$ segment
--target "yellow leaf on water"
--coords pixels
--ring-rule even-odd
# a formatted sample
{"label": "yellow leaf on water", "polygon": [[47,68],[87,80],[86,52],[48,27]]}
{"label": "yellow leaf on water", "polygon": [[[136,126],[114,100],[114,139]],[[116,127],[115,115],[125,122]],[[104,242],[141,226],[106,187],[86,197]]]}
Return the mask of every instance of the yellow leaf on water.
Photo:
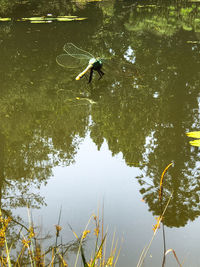
{"label": "yellow leaf on water", "polygon": [[197,138],[200,138],[200,131],[195,131],[193,132],[189,132],[185,134],[189,137]]}
{"label": "yellow leaf on water", "polygon": [[11,21],[11,18],[0,18],[0,21]]}
{"label": "yellow leaf on water", "polygon": [[88,18],[83,18],[85,17],[81,18],[76,18],[75,20],[79,21],[86,20]]}
{"label": "yellow leaf on water", "polygon": [[196,140],[195,140],[188,142],[191,144],[189,145],[196,146],[200,147],[200,139]]}
{"label": "yellow leaf on water", "polygon": [[23,21],[39,21],[44,20],[44,17],[31,17],[29,18],[28,17],[20,19]]}
{"label": "yellow leaf on water", "polygon": [[75,18],[74,18],[60,17],[55,20],[60,21],[64,21],[62,22],[66,21],[70,21],[79,20]]}
{"label": "yellow leaf on water", "polygon": [[52,21],[51,20],[45,21],[44,20],[40,21],[39,20],[37,21],[29,21],[32,23],[36,23],[34,24],[39,23],[51,23]]}
{"label": "yellow leaf on water", "polygon": [[187,43],[192,44],[198,44],[200,42],[198,41],[189,41],[188,39]]}
{"label": "yellow leaf on water", "polygon": [[78,3],[82,3],[83,4],[89,2],[100,2],[103,0],[77,0],[74,2]]}
{"label": "yellow leaf on water", "polygon": [[[15,20],[19,22],[24,22],[28,21],[32,23],[49,23],[53,21],[65,22],[77,20],[77,21],[81,21],[86,19],[88,19],[83,17],[78,18],[77,16],[64,16],[52,17],[50,13],[47,17],[42,16],[40,17],[26,17],[18,19]],[[1,21],[4,22],[11,21],[11,18],[1,18],[0,16],[0,23]]]}
{"label": "yellow leaf on water", "polygon": [[77,18],[77,16],[59,16],[56,18]]}

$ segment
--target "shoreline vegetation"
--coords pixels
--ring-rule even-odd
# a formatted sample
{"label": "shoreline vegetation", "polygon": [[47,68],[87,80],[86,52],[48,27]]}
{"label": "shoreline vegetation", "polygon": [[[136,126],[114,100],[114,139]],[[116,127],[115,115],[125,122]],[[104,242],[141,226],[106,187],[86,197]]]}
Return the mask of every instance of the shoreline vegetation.
{"label": "shoreline vegetation", "polygon": [[[73,229],[70,224],[69,227],[74,235],[76,240],[63,245],[60,235],[62,228],[60,224],[61,210],[60,211],[58,222],[55,226],[55,243],[53,244],[45,250],[43,250],[41,243],[42,238],[38,237],[37,230],[33,223],[32,217],[29,207],[28,209],[29,228],[14,220],[14,223],[21,227],[17,235],[18,237],[18,248],[21,247],[19,252],[16,252],[16,245],[9,243],[6,237],[6,233],[9,229],[12,219],[9,215],[3,217],[3,212],[0,210],[0,245],[1,249],[0,262],[1,266],[11,267],[30,266],[40,267],[47,266],[60,266],[62,267],[69,266],[67,257],[72,251],[76,253],[75,262],[72,266],[77,267],[81,261],[84,267],[101,267],[116,266],[119,258],[123,240],[120,245],[119,245],[114,232],[110,248],[106,246],[108,233],[108,230],[105,231],[104,227],[103,208],[101,219],[100,218],[98,209],[97,215],[93,214],[90,217],[85,228],[79,236]],[[162,226],[163,244],[163,255],[162,266],[165,266],[166,257],[171,251],[179,267],[182,266],[176,254],[175,250],[171,248],[169,249],[166,248],[166,242],[164,225],[163,221],[165,213],[173,195],[173,192],[165,198],[167,201],[163,202],[164,177],[169,168],[174,165],[173,163],[169,163],[162,173],[158,192],[160,207],[160,216],[156,218],[156,223],[153,227],[153,235],[149,243],[143,250],[138,261],[137,267],[143,266],[144,261],[148,253],[150,247],[160,227]],[[91,256],[88,259],[88,252],[86,256],[87,244],[87,238],[92,235],[95,237],[92,249],[94,250],[89,252]]]}
{"label": "shoreline vegetation", "polygon": [[[107,231],[104,231],[103,215],[100,221],[98,210],[98,215],[92,214],[89,219],[85,228],[79,236],[69,224],[69,226],[75,238],[76,239],[65,244],[62,242],[62,238],[60,234],[63,228],[60,226],[61,210],[60,211],[58,222],[55,226],[55,241],[47,248],[43,250],[42,241],[49,238],[49,236],[44,237],[40,237],[38,228],[34,225],[30,209],[28,207],[28,212],[29,228],[13,219],[8,215],[3,217],[3,213],[0,209],[0,247],[1,251],[0,260],[0,266],[12,267],[15,266],[33,266],[37,267],[50,266],[79,266],[81,261],[85,267],[105,266],[116,266],[117,261],[119,256],[121,247],[118,249],[118,239],[117,241],[114,232],[110,249],[108,254],[107,252]],[[17,244],[10,243],[6,236],[11,226],[11,222],[20,227],[19,231],[17,234]],[[94,242],[93,246],[94,251],[90,251],[90,258],[86,260],[88,256],[85,252],[86,250],[86,244],[88,237]],[[70,253],[76,253],[75,261],[73,265],[69,265],[67,260]]]}

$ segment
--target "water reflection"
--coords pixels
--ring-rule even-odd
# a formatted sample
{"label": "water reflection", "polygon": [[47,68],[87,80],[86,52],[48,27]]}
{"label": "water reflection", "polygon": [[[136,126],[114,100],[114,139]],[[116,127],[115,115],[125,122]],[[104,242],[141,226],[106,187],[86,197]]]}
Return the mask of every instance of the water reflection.
{"label": "water reflection", "polygon": [[[114,2],[82,5],[66,1],[59,1],[48,6],[41,1],[40,10],[36,4],[24,5],[25,9],[20,11],[13,5],[5,6],[5,10],[0,10],[3,15],[23,16],[29,14],[43,15],[49,13],[56,15],[63,15],[63,3],[67,7],[68,13],[88,17],[86,22],[54,23],[47,25],[32,25],[28,23],[9,22],[0,24],[1,54],[0,79],[1,83],[0,102],[0,113],[1,123],[0,132],[1,206],[9,209],[28,204],[39,207],[44,203],[40,195],[29,195],[27,189],[34,185],[38,188],[49,179],[52,173],[52,168],[58,165],[68,166],[73,163],[81,142],[90,130],[90,137],[99,150],[105,140],[113,156],[121,152],[128,166],[140,167],[143,174],[137,177],[141,194],[154,215],[160,214],[158,191],[161,173],[168,163],[174,162],[174,168],[170,170],[164,182],[165,202],[173,190],[173,196],[166,213],[164,223],[172,228],[186,225],[189,220],[193,220],[199,216],[199,193],[200,187],[198,162],[199,154],[197,149],[190,149],[185,132],[195,130],[199,127],[199,52],[199,4],[175,4],[171,3],[163,5],[136,5]],[[84,79],[78,82],[74,80],[78,73],[64,69],[57,65],[55,59],[62,51],[62,47],[67,42],[72,42],[93,54],[103,55],[108,60],[104,67],[105,75],[101,81],[94,79],[90,86]]]}

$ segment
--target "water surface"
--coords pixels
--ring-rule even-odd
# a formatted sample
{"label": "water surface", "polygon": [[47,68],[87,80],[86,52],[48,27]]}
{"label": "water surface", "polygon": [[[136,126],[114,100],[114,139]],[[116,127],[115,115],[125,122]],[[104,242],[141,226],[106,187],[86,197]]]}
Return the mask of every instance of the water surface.
{"label": "water surface", "polygon": [[[163,205],[167,202],[172,191],[174,193],[165,214],[164,219],[167,249],[173,248],[185,266],[199,266],[198,238],[199,218],[199,170],[199,150],[190,146],[185,132],[199,130],[200,26],[199,3],[175,2],[165,3],[159,2],[141,3],[125,1],[93,2],[50,2],[49,6],[41,0],[40,5],[34,2],[10,5],[0,9],[1,17],[8,17],[12,20],[7,22],[0,21],[0,58],[2,63],[0,67],[0,133],[1,207],[8,212],[13,212],[13,216],[17,214],[27,221],[25,208],[28,204],[33,210],[35,222],[42,223],[44,232],[53,232],[58,221],[59,213],[62,206],[61,224],[63,241],[68,242],[74,238],[68,224],[78,233],[82,232],[90,216],[104,205],[104,224],[108,229],[111,240],[114,230],[119,240],[124,239],[118,263],[119,266],[136,266],[142,250],[153,236],[152,225],[156,223],[155,217],[160,215],[160,208],[158,191],[162,172],[169,163],[174,163],[166,174],[164,182]],[[94,75],[92,83],[88,84],[86,77],[76,82],[75,77],[86,67],[81,65],[75,69],[63,68],[56,63],[56,57],[64,52],[63,45],[70,41],[81,48],[105,59],[104,66],[105,77],[98,81],[98,74]],[[162,262],[163,244],[162,233],[160,229],[145,260],[144,266],[160,266]],[[44,16],[55,17],[73,15],[86,20],[65,22],[53,21],[49,23],[32,23],[21,18]],[[175,260],[170,254],[166,262],[166,266],[176,266]],[[90,251],[92,236],[87,244]]]}

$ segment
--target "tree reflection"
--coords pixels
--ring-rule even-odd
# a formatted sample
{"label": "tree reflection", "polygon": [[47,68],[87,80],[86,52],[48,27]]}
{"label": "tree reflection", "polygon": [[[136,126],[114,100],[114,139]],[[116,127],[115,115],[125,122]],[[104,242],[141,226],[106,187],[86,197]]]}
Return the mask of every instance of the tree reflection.
{"label": "tree reflection", "polygon": [[[23,45],[16,48],[21,56],[13,57],[14,51],[11,49],[7,49],[1,59],[5,62],[4,68],[0,70],[2,79],[1,82],[0,114],[1,122],[0,134],[1,142],[0,159],[1,171],[1,208],[14,208],[28,205],[34,207],[38,207],[45,203],[38,193],[32,193],[33,189],[33,185],[39,189],[42,183],[46,183],[48,178],[52,175],[52,168],[60,164],[67,166],[73,162],[79,143],[87,130],[88,120],[88,105],[78,105],[77,101],[73,102],[67,100],[76,98],[74,97],[80,92],[75,89],[74,93],[68,92],[64,89],[59,89],[52,79],[53,68],[50,72],[46,67],[41,72],[41,67],[48,60],[45,57],[38,62],[38,58],[32,59],[30,52],[25,50]],[[51,58],[52,67],[55,68],[55,57]],[[67,76],[63,80],[63,82],[71,78]],[[11,65],[10,58],[12,58],[12,67]],[[16,36],[13,36],[14,41]]]}
{"label": "tree reflection", "polygon": [[[141,25],[142,30],[134,27],[138,21],[150,15],[140,10],[139,14],[134,12],[132,28],[128,29],[132,34],[126,36],[126,40],[119,34],[123,31],[117,20],[107,36],[115,29],[119,29],[117,37],[109,44],[113,52],[119,59],[128,54],[123,61],[133,62],[136,69],[132,78],[124,80],[115,75],[118,80],[113,84],[108,94],[103,95],[98,106],[93,107],[92,112],[93,124],[91,128],[91,136],[99,149],[105,138],[110,150],[115,154],[122,152],[127,165],[142,166],[143,175],[137,179],[141,185],[141,192],[151,211],[156,215],[160,214],[160,210],[158,198],[158,191],[161,173],[165,166],[172,161],[176,164],[174,169],[170,171],[164,183],[164,190],[166,191],[165,204],[169,196],[168,192],[173,192],[173,198],[168,207],[164,221],[167,226],[183,226],[190,220],[194,220],[199,214],[199,169],[195,167],[198,160],[198,153],[190,148],[185,133],[190,129],[198,126],[199,66],[198,56],[199,50],[197,46],[189,44],[188,40],[196,39],[196,32],[184,31],[176,27],[172,35],[158,30],[158,35]],[[126,19],[129,13],[125,12],[124,25],[127,29]],[[156,13],[161,18],[166,15]]]}
{"label": "tree reflection", "polygon": [[[90,126],[90,136],[99,149],[105,139],[114,156],[121,151],[128,166],[139,166],[143,173],[138,179],[143,196],[153,214],[160,214],[158,195],[160,176],[165,166],[172,160],[175,164],[164,180],[165,200],[168,201],[168,192],[175,192],[165,215],[165,224],[169,226],[182,226],[199,216],[199,169],[195,166],[198,159],[198,152],[190,148],[185,133],[198,127],[199,69],[199,45],[192,41],[198,41],[198,7],[194,5],[167,4],[162,6],[156,5],[131,5],[131,8],[127,8],[128,3],[109,2],[99,5],[78,5],[73,2],[57,1],[56,13],[63,15],[62,3],[66,4],[70,12],[75,11],[90,18],[82,24],[73,23],[68,29],[62,24],[53,24],[46,27],[27,24],[9,24],[9,28],[1,28],[0,33],[3,41],[0,45],[2,49],[1,62],[5,63],[0,69],[1,80],[0,107],[1,126],[0,130],[1,148],[0,156],[1,176],[1,205],[11,208],[28,204],[38,207],[44,202],[38,195],[28,195],[28,190],[33,185],[39,188],[52,174],[52,168],[58,164],[67,165],[72,164],[80,142]],[[76,83],[74,79],[80,70],[65,70],[56,65],[55,58],[61,52],[64,42],[73,42],[93,54],[98,54],[109,59],[105,67],[105,76],[100,82],[94,79],[93,84],[89,86],[86,82]],[[41,1],[40,6],[43,13],[52,11]],[[80,101],[77,97],[90,98],[91,102]]]}

